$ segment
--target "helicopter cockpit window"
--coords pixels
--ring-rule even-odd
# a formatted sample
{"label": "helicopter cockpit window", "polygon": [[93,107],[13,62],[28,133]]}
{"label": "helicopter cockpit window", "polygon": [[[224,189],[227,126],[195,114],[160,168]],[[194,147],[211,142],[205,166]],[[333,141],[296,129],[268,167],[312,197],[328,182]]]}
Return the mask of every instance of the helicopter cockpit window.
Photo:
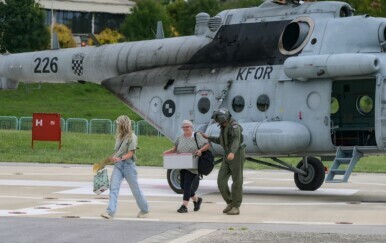
{"label": "helicopter cockpit window", "polygon": [[270,100],[268,96],[264,94],[262,95],[260,95],[257,100],[257,107],[259,111],[263,112],[267,110],[268,110],[270,104]]}
{"label": "helicopter cockpit window", "polygon": [[201,98],[198,102],[198,109],[200,113],[205,114],[210,110],[210,100],[206,97]]}
{"label": "helicopter cockpit window", "polygon": [[244,98],[241,96],[238,96],[234,97],[234,98],[232,102],[232,107],[235,112],[240,112],[244,109],[245,103]]}
{"label": "helicopter cockpit window", "polygon": [[373,100],[370,96],[364,95],[363,96],[359,96],[357,99],[357,109],[360,114],[365,115],[369,114],[373,110],[373,106],[374,106]]}
{"label": "helicopter cockpit window", "polygon": [[331,114],[336,114],[339,110],[339,102],[337,98],[333,97],[331,99]]}
{"label": "helicopter cockpit window", "polygon": [[352,16],[353,14],[353,10],[350,9],[349,6],[343,6],[340,10],[340,14],[339,12],[340,17],[345,17]]}

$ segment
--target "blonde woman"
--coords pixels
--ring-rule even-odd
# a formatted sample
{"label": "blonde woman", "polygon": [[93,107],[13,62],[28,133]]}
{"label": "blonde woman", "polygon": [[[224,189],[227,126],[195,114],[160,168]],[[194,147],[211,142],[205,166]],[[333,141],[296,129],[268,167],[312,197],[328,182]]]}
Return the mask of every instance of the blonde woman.
{"label": "blonde woman", "polygon": [[[176,139],[175,144],[172,148],[164,152],[164,154],[173,153],[193,153],[198,156],[201,156],[203,152],[209,149],[210,145],[207,140],[203,138],[201,134],[197,133],[196,132],[197,142],[200,148],[198,148],[194,137],[193,126],[192,122],[188,120],[184,120],[181,127],[184,133]],[[195,192],[192,187],[193,183],[199,179],[198,173],[197,169],[181,169],[180,172],[181,187],[184,191],[183,198],[183,202],[181,206],[176,212],[183,213],[189,212],[187,208],[190,197],[193,201],[194,207],[194,211],[199,211],[203,198],[196,196]]]}
{"label": "blonde woman", "polygon": [[114,163],[114,168],[111,177],[109,199],[109,204],[106,212],[101,214],[101,216],[107,219],[112,219],[116,213],[117,201],[122,180],[125,178],[129,185],[132,193],[140,210],[137,216],[139,218],[144,218],[149,213],[148,204],[140,188],[139,189],[136,167],[135,163],[136,159],[135,152],[137,145],[137,137],[133,132],[131,128],[131,122],[128,116],[118,116],[116,121],[117,125],[115,147],[115,152],[110,160]]}

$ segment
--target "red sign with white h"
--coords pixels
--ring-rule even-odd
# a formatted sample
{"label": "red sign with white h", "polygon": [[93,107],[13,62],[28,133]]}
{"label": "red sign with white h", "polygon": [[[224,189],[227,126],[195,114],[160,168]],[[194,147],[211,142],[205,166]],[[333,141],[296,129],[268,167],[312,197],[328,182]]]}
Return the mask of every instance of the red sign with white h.
{"label": "red sign with white h", "polygon": [[35,113],[33,114],[32,125],[32,149],[34,146],[34,142],[35,140],[40,141],[58,141],[59,143],[59,150],[61,147],[61,139],[60,114],[39,113]]}

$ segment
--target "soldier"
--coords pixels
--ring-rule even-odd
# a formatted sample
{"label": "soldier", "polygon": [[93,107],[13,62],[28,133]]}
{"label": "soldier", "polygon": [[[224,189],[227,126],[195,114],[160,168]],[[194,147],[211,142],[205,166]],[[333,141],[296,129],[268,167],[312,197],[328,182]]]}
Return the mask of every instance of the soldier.
{"label": "soldier", "polygon": [[[220,125],[221,131],[219,137],[213,137],[203,134],[204,138],[206,138],[210,141],[221,145],[224,150],[224,154],[223,161],[220,168],[217,181],[220,192],[227,205],[223,212],[229,215],[237,215],[241,212],[239,210],[242,200],[243,169],[245,154],[245,146],[242,145],[243,141],[242,130],[241,126],[233,119],[232,120],[231,115],[227,109],[221,108],[213,113],[212,119],[213,119]],[[232,190],[231,192],[228,186],[228,181],[230,176],[232,176]]]}

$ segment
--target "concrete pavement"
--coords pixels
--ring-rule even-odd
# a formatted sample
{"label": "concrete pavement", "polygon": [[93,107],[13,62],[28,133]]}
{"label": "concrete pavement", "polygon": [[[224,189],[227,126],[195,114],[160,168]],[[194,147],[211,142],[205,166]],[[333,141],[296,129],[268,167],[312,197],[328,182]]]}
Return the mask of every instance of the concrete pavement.
{"label": "concrete pavement", "polygon": [[[129,238],[134,242],[153,238],[175,229],[180,224],[192,230],[179,234],[177,238],[187,236],[198,242],[203,242],[211,236],[217,239],[216,234],[225,235],[229,228],[238,227],[243,228],[245,224],[249,230],[240,230],[230,235],[247,235],[253,233],[252,229],[262,230],[258,228],[267,225],[275,229],[297,228],[300,233],[304,233],[304,229],[311,229],[312,232],[323,233],[323,228],[327,227],[344,229],[340,234],[364,234],[369,233],[382,237],[386,234],[386,174],[368,174],[354,173],[347,184],[325,184],[318,190],[314,192],[299,191],[294,184],[292,173],[280,171],[259,171],[245,170],[244,197],[240,216],[224,216],[221,212],[225,205],[217,189],[216,180],[217,170],[201,181],[198,193],[205,199],[200,212],[193,212],[193,204],[189,205],[189,214],[179,214],[175,211],[181,204],[182,196],[174,193],[169,187],[166,180],[166,170],[155,167],[138,167],[140,185],[149,203],[151,212],[146,219],[135,219],[138,209],[125,181],[122,186],[118,206],[118,211],[113,222],[125,222],[136,225],[155,225],[159,231],[150,231],[138,238]],[[0,163],[0,219],[8,224],[33,220],[42,224],[47,221],[57,224],[91,222],[102,225],[107,223],[98,215],[105,210],[108,200],[108,192],[98,196],[92,192],[92,167],[87,165],[63,165],[19,163]],[[0,240],[4,237],[11,237],[0,232]],[[226,232],[212,231],[217,229],[227,230]],[[368,229],[362,233],[357,228]],[[113,167],[108,167],[110,174]],[[108,222],[107,224],[121,224]],[[161,238],[158,242],[164,242]]]}

